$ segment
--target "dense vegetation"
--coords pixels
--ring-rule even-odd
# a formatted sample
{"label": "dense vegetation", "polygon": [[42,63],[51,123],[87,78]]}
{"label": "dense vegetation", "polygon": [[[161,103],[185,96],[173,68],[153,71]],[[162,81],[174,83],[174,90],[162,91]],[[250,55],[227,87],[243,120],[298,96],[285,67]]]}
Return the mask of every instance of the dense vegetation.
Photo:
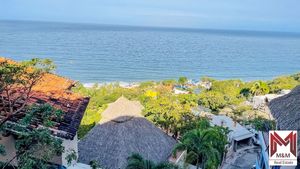
{"label": "dense vegetation", "polygon": [[195,128],[191,130],[184,134],[180,141],[173,150],[173,154],[175,155],[177,151],[187,151],[186,162],[190,164],[194,164],[197,168],[210,169],[217,169],[221,163],[223,156],[225,152],[225,147],[227,144],[227,134],[229,133],[229,129],[217,126],[210,126],[208,119],[201,119],[196,122],[199,123],[193,127]]}
{"label": "dense vegetation", "polygon": [[128,157],[128,166],[127,164],[126,169],[178,169],[178,167],[170,163],[166,162],[162,162],[157,164],[150,160],[145,159],[140,155],[135,153]]}
{"label": "dense vegetation", "polygon": [[[174,80],[167,80],[159,82],[142,82],[139,86],[131,88],[124,88],[117,84],[111,84],[89,88],[80,85],[73,90],[84,95],[90,96],[91,100],[86,112],[79,130],[79,138],[82,138],[101,118],[101,113],[107,106],[107,104],[115,101],[122,95],[133,100],[139,100],[144,107],[143,115],[168,134],[179,140],[179,144],[174,148],[174,154],[178,151],[187,151],[186,162],[196,165],[199,168],[207,168],[211,169],[216,168],[221,164],[227,142],[227,136],[228,130],[220,127],[211,127],[206,119],[198,116],[197,111],[199,112],[198,106],[205,108],[215,114],[224,114],[243,124],[250,124],[256,129],[262,131],[267,131],[276,127],[274,121],[268,119],[268,114],[263,111],[255,109],[245,102],[250,102],[254,96],[268,94],[277,93],[284,89],[292,89],[300,84],[300,74],[296,74],[291,76],[282,76],[270,81],[258,81],[244,82],[240,80],[217,80],[209,78],[203,78],[202,82],[212,85],[209,87],[201,85],[189,85],[186,77],[180,77],[178,81]],[[137,155],[130,157],[128,168],[138,166],[141,168],[151,164],[152,168],[156,166],[153,162],[148,161]],[[175,94],[173,90],[173,86],[179,86],[183,90],[189,91],[189,94]],[[196,89],[200,90],[200,93],[195,93]]]}
{"label": "dense vegetation", "polygon": [[[291,76],[285,76],[276,78],[270,81],[258,81],[244,82],[240,80],[217,80],[209,78],[204,78],[201,80],[207,84],[211,84],[210,88],[200,85],[189,85],[186,77],[180,77],[178,81],[172,80],[167,80],[159,82],[142,82],[139,86],[131,88],[124,88],[117,84],[112,84],[100,86],[95,86],[91,88],[86,88],[80,85],[74,90],[84,95],[90,96],[91,100],[79,130],[79,137],[82,138],[101,118],[101,113],[107,106],[107,104],[115,101],[122,95],[133,100],[139,100],[144,107],[143,115],[168,134],[179,140],[179,144],[175,147],[174,152],[187,150],[186,162],[196,165],[198,167],[211,169],[216,168],[221,164],[227,142],[227,135],[228,131],[225,128],[209,126],[209,122],[201,117],[197,115],[198,106],[206,108],[215,114],[224,114],[243,124],[251,124],[256,130],[267,131],[275,127],[274,121],[268,119],[268,114],[263,111],[255,109],[246,102],[251,100],[254,96],[275,93],[279,93],[281,89],[291,89],[300,84],[300,75],[296,74]],[[152,162],[140,158],[136,159],[132,159],[129,161],[132,166],[137,165],[144,165],[146,162],[155,166]],[[175,94],[172,88],[176,85],[190,92],[187,94]],[[196,89],[200,89],[200,93],[192,92]]]}
{"label": "dense vegetation", "polygon": [[[300,84],[300,74],[294,74],[296,75],[278,77],[270,81],[258,81],[244,82],[240,80],[217,80],[209,78],[203,78],[202,81],[211,83],[211,88],[207,89],[201,86],[193,86],[189,87],[190,94],[185,94],[175,95],[172,89],[176,84],[183,86],[187,84],[187,79],[184,77],[180,77],[178,81],[174,80],[167,80],[159,82],[154,82],[150,81],[141,83],[138,87],[128,88],[124,88],[117,84],[111,84],[99,86],[96,85],[91,88],[86,88],[80,84],[73,90],[87,96],[91,96],[91,100],[81,124],[79,131],[79,137],[82,138],[101,118],[101,113],[107,106],[107,104],[113,102],[122,95],[130,99],[141,101],[145,108],[144,111],[144,115],[155,124],[167,132],[172,134],[176,138],[178,137],[179,133],[185,130],[196,117],[192,110],[199,105],[208,108],[215,114],[224,113],[229,116],[238,121],[246,120],[247,121],[260,117],[265,118],[264,113],[254,109],[250,106],[245,104],[245,101],[250,100],[253,96],[271,93],[276,93],[283,89],[291,89]],[[199,94],[193,93],[194,88],[198,88],[202,91]]]}
{"label": "dense vegetation", "polygon": [[[178,81],[174,80],[167,80],[159,82],[150,81],[141,83],[138,87],[126,88],[122,87],[118,84],[110,84],[100,86],[96,85],[91,88],[86,88],[82,85],[78,84],[74,91],[90,97],[91,99],[78,132],[79,138],[81,138],[97,123],[101,120],[101,114],[106,108],[108,104],[113,102],[123,95],[129,99],[140,101],[144,107],[143,115],[168,134],[180,141],[175,148],[173,152],[184,150],[188,151],[186,161],[199,167],[212,169],[218,167],[225,152],[225,147],[227,143],[227,136],[228,130],[221,127],[214,127],[210,126],[208,121],[199,116],[199,107],[203,107],[215,114],[224,113],[232,118],[245,124],[251,124],[258,130],[266,131],[272,129],[276,126],[273,121],[263,118],[262,114],[266,114],[265,112],[261,112],[246,104],[253,96],[279,92],[283,89],[291,89],[300,84],[300,74],[296,74],[291,76],[282,76],[270,81],[260,81],[244,82],[240,80],[217,80],[209,78],[203,78],[201,81],[212,85],[209,87],[201,85],[189,85],[187,77],[180,77]],[[64,151],[61,145],[61,140],[54,138],[48,128],[53,125],[49,118],[60,118],[61,112],[48,105],[35,106],[29,107],[25,106],[26,100],[20,110],[13,108],[15,100],[9,100],[8,102],[2,98],[1,103],[6,104],[5,108],[6,118],[0,120],[0,128],[3,133],[10,127],[19,134],[16,144],[17,154],[13,159],[2,165],[9,166],[14,159],[18,159],[19,163],[26,168],[44,168],[49,167],[47,161],[57,154],[61,154]],[[21,88],[23,92],[18,96],[13,98],[27,100],[30,96],[31,89],[41,77],[45,73],[49,72],[55,68],[50,60],[44,60],[35,59],[19,64],[12,64],[5,62],[0,63],[0,92],[11,94],[15,87]],[[158,168],[162,166],[171,167],[168,165],[161,165],[148,161],[137,155],[129,157],[129,162],[132,166],[141,165],[152,166]],[[47,128],[28,130],[32,121],[42,115],[45,120],[41,123]],[[21,126],[6,126],[9,119],[20,115],[24,115],[20,122]],[[173,91],[173,86],[179,86],[183,89],[190,93],[176,95]],[[51,146],[53,148],[45,150],[43,155],[38,159],[33,155],[45,147]],[[0,145],[0,154],[4,155],[6,151],[4,146]],[[70,155],[68,161],[77,158]],[[200,93],[194,92],[198,88]],[[26,111],[26,115],[19,113]],[[96,168],[97,164],[91,164]]]}
{"label": "dense vegetation", "polygon": [[276,126],[275,121],[267,119],[264,119],[260,117],[257,117],[259,118],[252,119],[248,121],[245,121],[244,124],[252,124],[252,125],[255,129],[259,131],[263,131],[267,132],[271,130],[275,130],[276,129],[275,126]]}

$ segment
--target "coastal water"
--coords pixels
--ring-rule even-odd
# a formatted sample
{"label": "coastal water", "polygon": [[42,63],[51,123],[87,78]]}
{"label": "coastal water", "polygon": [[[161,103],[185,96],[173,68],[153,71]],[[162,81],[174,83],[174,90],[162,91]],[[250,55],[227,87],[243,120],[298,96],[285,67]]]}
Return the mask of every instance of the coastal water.
{"label": "coastal water", "polygon": [[0,21],[0,55],[16,60],[26,60],[34,57],[49,58],[53,60],[58,67],[55,73],[86,83],[121,81],[130,82],[136,81],[170,79],[186,76],[192,79],[198,79],[203,76],[208,76],[220,79],[239,78],[244,80],[265,79],[270,79],[276,76],[300,72],[300,34],[290,33],[261,32],[241,31],[209,30],[183,29],[139,27],[82,24],[7,21]]}

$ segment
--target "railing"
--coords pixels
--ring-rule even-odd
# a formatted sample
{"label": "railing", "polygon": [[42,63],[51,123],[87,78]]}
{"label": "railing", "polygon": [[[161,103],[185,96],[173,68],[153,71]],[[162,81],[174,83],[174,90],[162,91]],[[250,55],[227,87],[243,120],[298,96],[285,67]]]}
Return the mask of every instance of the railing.
{"label": "railing", "polygon": [[259,161],[260,163],[259,159],[260,161],[259,157],[257,157],[255,165],[255,169],[261,169],[260,165]]}

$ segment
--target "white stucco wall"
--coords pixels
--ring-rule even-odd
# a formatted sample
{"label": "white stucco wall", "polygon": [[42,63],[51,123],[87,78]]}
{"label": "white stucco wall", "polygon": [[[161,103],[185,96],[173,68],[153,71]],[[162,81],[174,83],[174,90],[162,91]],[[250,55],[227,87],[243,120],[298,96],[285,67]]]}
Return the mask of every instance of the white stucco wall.
{"label": "white stucco wall", "polygon": [[[197,167],[193,165],[186,163],[185,164],[185,159],[187,155],[187,151],[186,150],[184,151],[177,157],[176,158],[175,162],[172,162],[175,164],[184,169],[197,169]],[[199,169],[201,169],[200,167]]]}
{"label": "white stucco wall", "polygon": [[81,163],[77,163],[68,167],[66,168],[69,169],[92,169],[89,165]]}
{"label": "white stucco wall", "polygon": [[[77,156],[78,159],[78,140],[77,133],[73,140],[69,140],[63,139],[63,143],[62,144],[64,148],[65,146],[65,151],[62,155],[62,166],[63,164],[66,168],[68,165],[66,158],[68,155],[69,154],[73,151],[75,151],[75,152]],[[75,164],[77,160],[77,159],[73,161],[72,164]]]}
{"label": "white stucco wall", "polygon": [[[1,135],[0,138],[0,145],[1,143],[4,147],[5,146],[6,155],[4,156],[0,155],[0,161],[3,162],[7,162],[13,158],[16,154],[15,144],[15,140],[13,136],[11,135],[10,135],[6,137]],[[16,159],[12,161],[11,164],[16,165],[17,165],[17,163]]]}

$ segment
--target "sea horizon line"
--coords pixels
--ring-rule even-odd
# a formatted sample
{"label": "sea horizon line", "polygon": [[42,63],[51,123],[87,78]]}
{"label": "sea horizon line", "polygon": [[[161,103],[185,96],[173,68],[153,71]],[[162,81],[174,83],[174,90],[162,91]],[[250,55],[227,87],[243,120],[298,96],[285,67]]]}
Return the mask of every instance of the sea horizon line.
{"label": "sea horizon line", "polygon": [[163,26],[142,25],[135,25],[115,24],[102,23],[90,22],[83,22],[63,21],[56,21],[48,20],[50,21],[44,20],[27,20],[7,19],[0,19],[0,22],[24,22],[43,23],[47,24],[45,23],[51,24],[49,23],[60,24],[80,25],[105,27],[110,28],[112,27],[117,28],[131,28],[137,30],[137,29],[150,30],[154,30],[161,31],[166,30],[170,31],[187,32],[207,32],[216,33],[220,32],[235,33],[258,33],[260,34],[265,33],[268,35],[280,34],[285,35],[296,35],[300,36],[300,32],[292,31],[287,31],[267,30],[261,30],[241,29],[231,29],[223,28],[225,29],[213,28],[209,28],[201,27],[203,28],[197,27],[179,27],[171,26],[173,27]]}

